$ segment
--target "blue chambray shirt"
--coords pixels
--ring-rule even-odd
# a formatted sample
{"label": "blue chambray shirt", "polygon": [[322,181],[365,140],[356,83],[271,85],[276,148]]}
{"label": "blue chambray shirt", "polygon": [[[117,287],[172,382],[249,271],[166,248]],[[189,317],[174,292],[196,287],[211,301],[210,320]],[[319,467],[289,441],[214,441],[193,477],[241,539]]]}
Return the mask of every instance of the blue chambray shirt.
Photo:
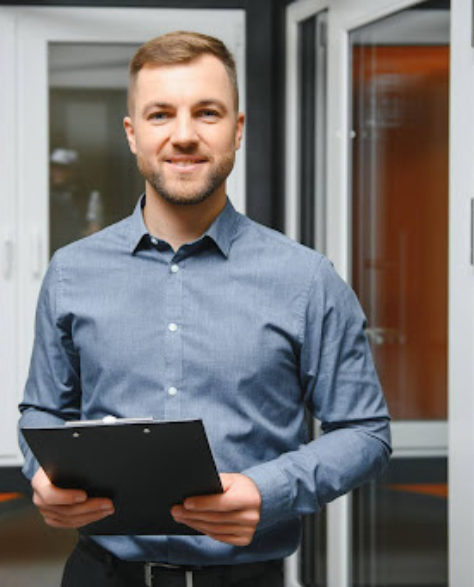
{"label": "blue chambray shirt", "polygon": [[[314,511],[383,470],[390,455],[389,418],[364,331],[365,318],[353,292],[323,256],[237,213],[229,201],[204,236],[174,252],[168,244],[149,235],[143,219],[144,195],[131,216],[94,235],[60,249],[52,259],[41,290],[37,311],[35,341],[19,427],[57,425],[68,419],[98,419],[110,414],[119,417],[153,417],[158,420],[202,418],[220,472],[242,472],[255,481],[262,495],[262,518],[253,541],[248,547],[230,546],[203,536],[108,536],[95,539],[123,559],[169,562],[175,564],[227,564],[283,557],[296,550],[300,536],[300,515]],[[322,423],[323,435],[314,442],[306,443],[305,404]],[[38,466],[20,434],[20,443],[25,456],[24,473],[31,479]]]}

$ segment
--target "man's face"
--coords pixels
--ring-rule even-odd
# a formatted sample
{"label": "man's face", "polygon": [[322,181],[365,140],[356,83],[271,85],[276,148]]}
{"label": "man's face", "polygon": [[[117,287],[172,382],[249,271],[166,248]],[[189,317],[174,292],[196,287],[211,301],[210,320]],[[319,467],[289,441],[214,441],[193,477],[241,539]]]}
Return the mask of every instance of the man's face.
{"label": "man's face", "polygon": [[138,166],[147,183],[147,190],[151,188],[166,201],[176,204],[197,204],[212,196],[225,197],[225,180],[233,168],[236,151],[240,146],[245,115],[235,112],[232,86],[224,66],[217,58],[211,55],[204,55],[193,61],[185,64],[165,66],[146,66],[140,70],[135,83],[133,98],[133,111],[123,120],[131,151],[137,156]]}

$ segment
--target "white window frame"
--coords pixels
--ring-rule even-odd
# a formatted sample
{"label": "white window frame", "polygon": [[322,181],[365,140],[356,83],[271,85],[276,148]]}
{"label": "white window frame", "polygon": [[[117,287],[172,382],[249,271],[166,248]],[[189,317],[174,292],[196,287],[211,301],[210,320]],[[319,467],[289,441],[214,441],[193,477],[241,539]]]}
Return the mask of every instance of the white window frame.
{"label": "white window frame", "polygon": [[469,251],[474,238],[474,221],[471,217],[471,201],[474,196],[474,115],[473,105],[474,89],[473,6],[472,0],[457,0],[451,4],[450,93],[450,197],[449,220],[450,225],[449,256],[449,419],[449,584],[454,587],[469,587],[474,585],[474,560],[472,549],[474,542],[474,513],[473,509],[474,481],[474,268],[471,262]]}
{"label": "white window frame", "polygon": [[[17,406],[22,397],[31,355],[35,309],[39,289],[49,260],[49,185],[48,44],[54,42],[139,44],[158,35],[175,30],[192,30],[212,35],[216,31],[234,54],[238,70],[242,109],[245,110],[245,10],[132,8],[50,7],[0,7],[0,75],[2,82],[0,99],[0,330],[0,466],[21,465],[22,458],[17,445],[16,430],[18,417]],[[235,169],[228,181],[228,190],[236,209],[245,213],[245,139],[237,157]]]}

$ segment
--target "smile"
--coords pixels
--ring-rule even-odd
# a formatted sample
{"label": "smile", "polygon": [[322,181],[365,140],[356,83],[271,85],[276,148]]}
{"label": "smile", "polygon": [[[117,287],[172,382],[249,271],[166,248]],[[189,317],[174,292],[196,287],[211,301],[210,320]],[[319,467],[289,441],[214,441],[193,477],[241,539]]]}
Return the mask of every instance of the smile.
{"label": "smile", "polygon": [[165,162],[172,167],[172,169],[178,172],[190,172],[195,170],[201,165],[206,162],[206,160],[200,159],[170,159]]}

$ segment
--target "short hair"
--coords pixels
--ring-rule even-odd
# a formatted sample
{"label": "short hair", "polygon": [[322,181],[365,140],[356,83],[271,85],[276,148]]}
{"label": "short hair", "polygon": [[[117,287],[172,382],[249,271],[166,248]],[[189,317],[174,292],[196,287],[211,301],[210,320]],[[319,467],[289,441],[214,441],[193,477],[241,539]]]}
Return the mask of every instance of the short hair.
{"label": "short hair", "polygon": [[206,54],[213,55],[222,62],[226,70],[233,89],[234,96],[235,110],[238,111],[239,97],[236,64],[233,56],[223,42],[216,38],[196,32],[182,31],[175,31],[152,39],[141,46],[135,54],[130,64],[129,73],[128,106],[130,114],[132,110],[134,89],[139,72],[146,65],[163,65],[186,64]]}

